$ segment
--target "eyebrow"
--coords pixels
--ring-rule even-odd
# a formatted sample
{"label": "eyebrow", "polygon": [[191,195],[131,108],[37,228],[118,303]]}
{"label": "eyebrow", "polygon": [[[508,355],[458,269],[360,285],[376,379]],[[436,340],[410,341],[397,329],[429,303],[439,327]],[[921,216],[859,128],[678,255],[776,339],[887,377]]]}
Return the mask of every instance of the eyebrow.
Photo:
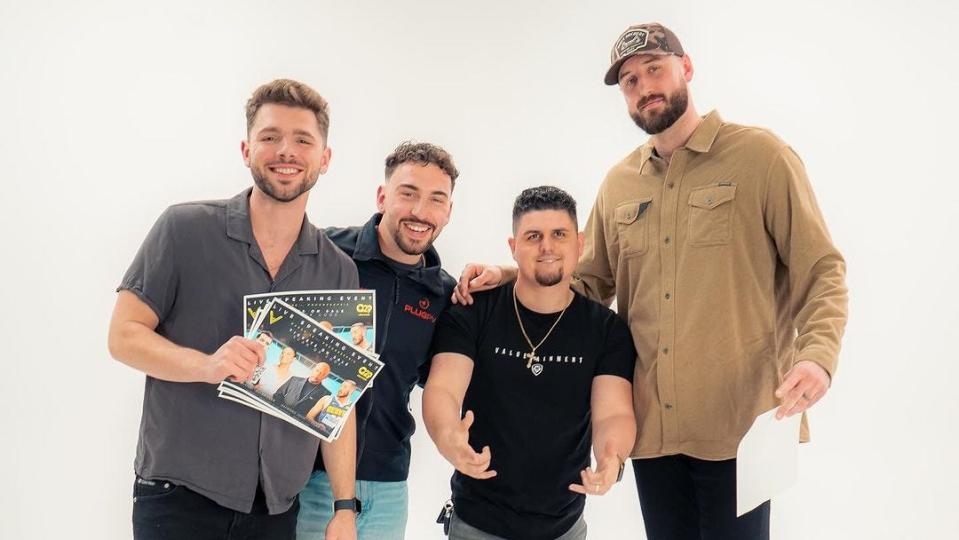
{"label": "eyebrow", "polygon": [[[407,183],[401,183],[397,186],[400,188],[404,188],[409,189],[413,191],[419,192],[421,190],[417,186]],[[441,190],[435,190],[429,193],[432,195],[441,195],[445,197],[449,198],[449,195],[445,192]]]}
{"label": "eyebrow", "polygon": [[[258,131],[258,134],[267,133],[280,133],[280,131],[277,127],[268,126]],[[302,136],[306,136],[311,138],[315,138],[314,134],[313,134],[308,131],[300,129],[293,130],[294,135]]]}
{"label": "eyebrow", "polygon": [[[649,57],[640,59],[643,65],[649,64],[649,63],[662,60],[661,55],[645,55]],[[626,70],[619,75],[618,81],[622,81],[622,78],[630,74],[631,72],[630,70]]]}

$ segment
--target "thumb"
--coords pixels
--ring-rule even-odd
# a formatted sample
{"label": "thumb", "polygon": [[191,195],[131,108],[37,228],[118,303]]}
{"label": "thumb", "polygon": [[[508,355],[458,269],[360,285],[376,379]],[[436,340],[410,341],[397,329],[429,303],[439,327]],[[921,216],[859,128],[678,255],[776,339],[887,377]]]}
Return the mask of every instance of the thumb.
{"label": "thumb", "polygon": [[467,410],[461,422],[461,426],[463,429],[468,431],[474,421],[474,415],[471,410]]}

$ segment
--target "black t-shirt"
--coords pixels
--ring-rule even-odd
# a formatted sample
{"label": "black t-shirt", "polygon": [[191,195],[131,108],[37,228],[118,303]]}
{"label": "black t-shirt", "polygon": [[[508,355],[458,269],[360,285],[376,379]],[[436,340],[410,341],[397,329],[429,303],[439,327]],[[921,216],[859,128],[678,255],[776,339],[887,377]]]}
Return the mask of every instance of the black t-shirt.
{"label": "black t-shirt", "polygon": [[[470,445],[478,452],[488,444],[491,451],[491,467],[498,475],[488,480],[477,480],[455,472],[451,482],[456,514],[465,522],[488,533],[512,539],[554,539],[569,530],[582,513],[586,498],[568,490],[569,483],[581,483],[580,471],[589,465],[591,444],[590,402],[593,377],[612,374],[632,381],[635,350],[626,324],[607,308],[578,294],[546,341],[537,350],[538,359],[527,369],[529,348],[519,328],[513,304],[513,284],[476,294],[473,306],[452,305],[440,318],[434,336],[431,355],[446,352],[461,353],[475,362],[462,409],[474,411],[475,420],[470,430]],[[518,304],[525,330],[534,344],[538,344],[560,314],[538,314]]]}

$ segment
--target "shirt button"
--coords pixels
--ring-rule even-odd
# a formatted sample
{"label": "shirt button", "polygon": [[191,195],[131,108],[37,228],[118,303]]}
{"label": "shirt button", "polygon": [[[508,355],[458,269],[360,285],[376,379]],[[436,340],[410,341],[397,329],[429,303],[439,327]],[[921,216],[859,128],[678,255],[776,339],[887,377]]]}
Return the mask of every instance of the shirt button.
{"label": "shirt button", "polygon": [[662,351],[664,354],[668,354],[669,353],[669,349],[668,347],[664,347],[662,350]]}
{"label": "shirt button", "polygon": [[664,239],[664,243],[667,244],[671,243],[670,242],[670,237],[668,236],[667,235]]}
{"label": "shirt button", "polygon": [[666,294],[665,292],[665,299],[669,300],[671,298],[671,294],[667,292]]}
{"label": "shirt button", "polygon": [[664,404],[665,409],[670,410],[672,409],[672,405],[667,403],[668,404]]}
{"label": "shirt button", "polygon": [[666,184],[668,189],[673,189],[674,185],[674,183],[673,182],[670,182]]}

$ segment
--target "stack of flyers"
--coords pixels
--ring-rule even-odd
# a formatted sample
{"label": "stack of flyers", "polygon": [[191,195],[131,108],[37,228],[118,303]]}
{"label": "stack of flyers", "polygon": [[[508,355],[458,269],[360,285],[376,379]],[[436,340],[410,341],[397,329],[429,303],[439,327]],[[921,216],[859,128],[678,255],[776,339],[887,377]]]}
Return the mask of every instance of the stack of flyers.
{"label": "stack of flyers", "polygon": [[248,406],[288,422],[326,441],[336,439],[358,400],[370,386],[383,365],[373,352],[375,295],[373,291],[302,291],[293,293],[274,293],[244,297],[244,323],[247,337],[261,342],[266,348],[265,362],[255,370],[251,380],[243,382],[223,381],[219,386],[219,397]]}

